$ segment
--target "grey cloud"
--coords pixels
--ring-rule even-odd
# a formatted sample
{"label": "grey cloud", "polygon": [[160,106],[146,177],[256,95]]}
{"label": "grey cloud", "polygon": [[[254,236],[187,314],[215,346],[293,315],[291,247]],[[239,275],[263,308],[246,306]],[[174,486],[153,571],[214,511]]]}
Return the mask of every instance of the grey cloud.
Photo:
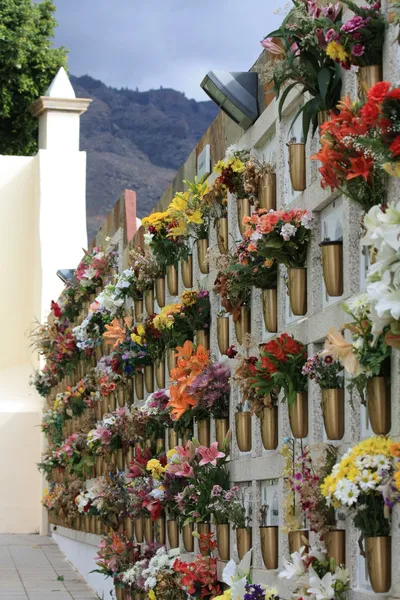
{"label": "grey cloud", "polygon": [[70,71],[76,75],[88,74],[114,87],[138,88],[143,91],[151,88],[170,87],[185,92],[188,97],[206,98],[198,85],[205,73],[210,69],[233,70],[247,70],[255,60],[261,51],[259,40],[280,23],[282,17],[275,15],[273,11],[281,5],[281,0],[215,0],[55,0],[59,25],[56,34],[56,44],[62,44],[70,49],[69,62]]}

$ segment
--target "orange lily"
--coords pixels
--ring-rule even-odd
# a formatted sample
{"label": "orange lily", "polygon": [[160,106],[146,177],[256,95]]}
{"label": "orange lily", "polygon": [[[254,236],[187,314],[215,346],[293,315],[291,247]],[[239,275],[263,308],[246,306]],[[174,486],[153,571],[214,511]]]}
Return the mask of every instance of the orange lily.
{"label": "orange lily", "polygon": [[334,355],[342,364],[347,371],[354,376],[358,375],[361,371],[360,366],[354,351],[353,345],[345,340],[344,336],[333,328],[330,328],[327,333],[324,350],[324,353]]}
{"label": "orange lily", "polygon": [[125,330],[121,328],[121,327],[117,318],[114,318],[110,325],[105,325],[106,332],[103,333],[103,337],[108,345],[110,345],[115,348],[124,341],[125,337]]}

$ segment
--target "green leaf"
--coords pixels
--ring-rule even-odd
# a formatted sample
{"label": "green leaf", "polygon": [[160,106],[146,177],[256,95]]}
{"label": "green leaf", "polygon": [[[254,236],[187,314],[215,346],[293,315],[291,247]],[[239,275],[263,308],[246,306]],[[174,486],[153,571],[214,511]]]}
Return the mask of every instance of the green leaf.
{"label": "green leaf", "polygon": [[318,84],[321,97],[324,104],[325,104],[327,92],[332,78],[332,74],[333,74],[331,70],[327,68],[324,68],[319,71],[318,76]]}
{"label": "green leaf", "polygon": [[298,83],[294,82],[287,87],[283,93],[278,106],[278,112],[279,120],[282,120],[282,112],[284,103],[286,99],[290,92],[297,84]]}

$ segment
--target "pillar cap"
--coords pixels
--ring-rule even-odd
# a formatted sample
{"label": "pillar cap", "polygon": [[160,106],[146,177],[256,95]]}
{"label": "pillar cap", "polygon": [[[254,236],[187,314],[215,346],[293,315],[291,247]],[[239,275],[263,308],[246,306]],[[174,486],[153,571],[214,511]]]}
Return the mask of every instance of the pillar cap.
{"label": "pillar cap", "polygon": [[39,117],[47,111],[73,112],[79,114],[84,113],[92,100],[83,98],[76,98],[75,93],[65,69],[61,67],[44,95],[34,102],[30,107],[31,114],[35,117]]}

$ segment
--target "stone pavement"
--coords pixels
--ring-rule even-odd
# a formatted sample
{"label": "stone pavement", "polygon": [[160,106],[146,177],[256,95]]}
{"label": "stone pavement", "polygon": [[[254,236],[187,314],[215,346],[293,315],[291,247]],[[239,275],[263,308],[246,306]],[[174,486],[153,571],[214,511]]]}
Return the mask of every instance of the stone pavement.
{"label": "stone pavement", "polygon": [[89,588],[85,581],[67,560],[53,540],[49,537],[34,535],[22,535],[0,534],[0,600],[95,600],[99,597]]}

